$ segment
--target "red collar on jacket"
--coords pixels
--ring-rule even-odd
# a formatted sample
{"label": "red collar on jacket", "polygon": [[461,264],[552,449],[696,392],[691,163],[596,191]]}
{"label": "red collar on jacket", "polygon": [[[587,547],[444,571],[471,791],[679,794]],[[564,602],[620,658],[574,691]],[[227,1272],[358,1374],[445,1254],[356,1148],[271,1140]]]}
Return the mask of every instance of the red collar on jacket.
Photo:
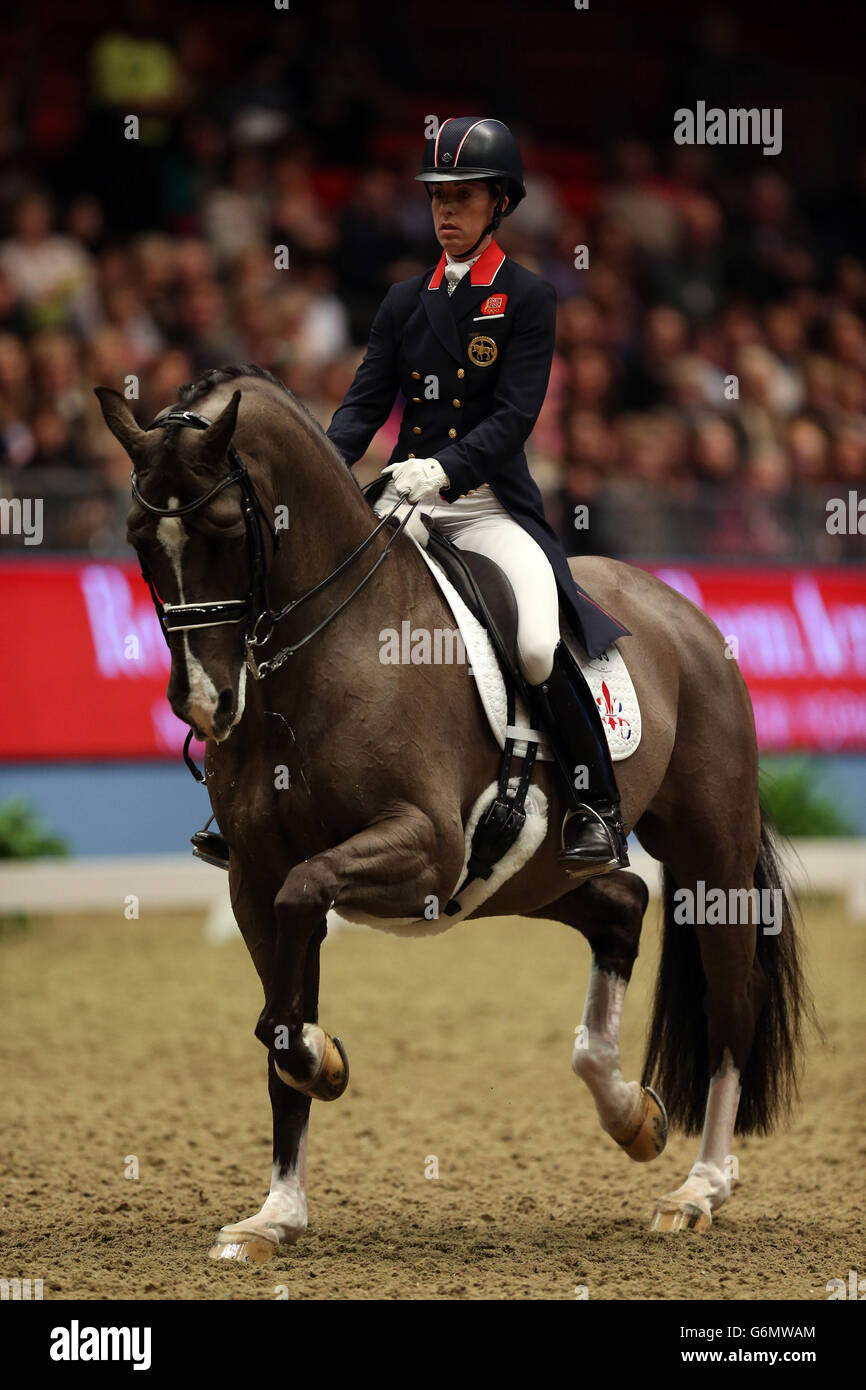
{"label": "red collar on jacket", "polygon": [[[474,286],[488,286],[492,284],[506,257],[494,239],[470,268],[470,283]],[[428,286],[428,290],[436,290],[440,287],[447,263],[444,250]]]}

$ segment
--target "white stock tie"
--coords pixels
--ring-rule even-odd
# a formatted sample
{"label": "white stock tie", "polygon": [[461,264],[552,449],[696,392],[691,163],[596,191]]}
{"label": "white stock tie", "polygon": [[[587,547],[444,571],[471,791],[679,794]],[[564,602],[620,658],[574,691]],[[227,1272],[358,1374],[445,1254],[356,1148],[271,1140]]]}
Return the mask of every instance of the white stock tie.
{"label": "white stock tie", "polygon": [[447,281],[448,295],[452,295],[463,276],[468,273],[479,257],[474,257],[469,261],[453,261],[446,255],[447,264],[444,273]]}

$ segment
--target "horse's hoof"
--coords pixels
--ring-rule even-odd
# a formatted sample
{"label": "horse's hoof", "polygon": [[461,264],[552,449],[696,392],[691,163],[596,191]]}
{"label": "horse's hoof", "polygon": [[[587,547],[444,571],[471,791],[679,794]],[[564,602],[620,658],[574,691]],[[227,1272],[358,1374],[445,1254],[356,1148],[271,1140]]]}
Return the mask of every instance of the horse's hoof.
{"label": "horse's hoof", "polygon": [[326,1043],[323,1055],[322,1068],[311,1092],[315,1098],[323,1100],[333,1100],[339,1098],[345,1091],[349,1082],[349,1066],[347,1054],[341,1040],[324,1033]]}
{"label": "horse's hoof", "polygon": [[705,1234],[710,1228],[712,1223],[712,1212],[707,1199],[687,1200],[674,1197],[663,1197],[658,1202],[649,1229],[653,1231],[668,1232],[677,1232],[687,1230]]}
{"label": "horse's hoof", "polygon": [[263,1263],[278,1252],[278,1241],[261,1235],[246,1234],[224,1227],[217,1235],[208,1253],[211,1259],[224,1259],[244,1263]]}
{"label": "horse's hoof", "polygon": [[662,1153],[666,1145],[668,1133],[668,1117],[661,1098],[650,1088],[641,1087],[636,1106],[624,1133],[613,1136],[616,1141],[633,1160],[639,1162],[651,1161]]}
{"label": "horse's hoof", "polygon": [[311,1078],[304,1082],[295,1079],[290,1072],[275,1063],[277,1073],[286,1084],[303,1093],[324,1101],[331,1101],[340,1097],[345,1091],[349,1082],[349,1066],[346,1051],[340,1039],[330,1035],[317,1025],[304,1024],[302,1042],[315,1053],[316,1060]]}

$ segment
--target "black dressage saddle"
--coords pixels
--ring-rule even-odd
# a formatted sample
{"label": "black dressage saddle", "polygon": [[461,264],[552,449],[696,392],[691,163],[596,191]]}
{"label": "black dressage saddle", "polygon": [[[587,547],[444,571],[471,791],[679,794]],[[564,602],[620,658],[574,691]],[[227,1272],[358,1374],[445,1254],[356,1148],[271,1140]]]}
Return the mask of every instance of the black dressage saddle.
{"label": "black dressage saddle", "polygon": [[517,662],[517,604],[511,584],[503,570],[489,557],[473,551],[456,547],[427,517],[421,516],[429,534],[427,553],[439,563],[456,590],[473,614],[488,632],[504,669],[504,674],[521,692],[525,692],[525,682]]}

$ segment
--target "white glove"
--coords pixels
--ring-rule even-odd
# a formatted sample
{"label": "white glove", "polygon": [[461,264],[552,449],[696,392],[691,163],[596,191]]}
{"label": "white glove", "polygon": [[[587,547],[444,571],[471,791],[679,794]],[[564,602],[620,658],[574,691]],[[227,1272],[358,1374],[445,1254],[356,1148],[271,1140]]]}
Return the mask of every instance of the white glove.
{"label": "white glove", "polygon": [[439,493],[442,488],[448,485],[448,477],[436,459],[410,459],[388,465],[382,471],[382,475],[390,475],[397,492],[411,502],[419,502],[428,497]]}

